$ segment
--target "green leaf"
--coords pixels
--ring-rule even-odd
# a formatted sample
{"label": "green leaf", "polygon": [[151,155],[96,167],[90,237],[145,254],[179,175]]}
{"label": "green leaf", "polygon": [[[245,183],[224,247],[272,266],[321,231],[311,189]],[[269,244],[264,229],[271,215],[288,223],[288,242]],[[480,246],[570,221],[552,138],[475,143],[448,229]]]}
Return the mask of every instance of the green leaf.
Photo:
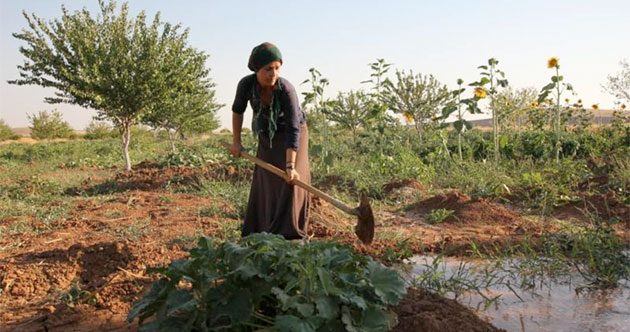
{"label": "green leaf", "polygon": [[322,267],[317,267],[317,274],[323,290],[326,295],[339,295],[343,293],[342,291],[335,286],[330,272]]}
{"label": "green leaf", "polygon": [[363,320],[361,326],[361,331],[372,332],[386,331],[388,328],[389,322],[388,318],[386,314],[383,310],[373,307],[369,307],[363,314]]}
{"label": "green leaf", "polygon": [[463,120],[458,120],[454,122],[453,121],[453,125],[456,130],[456,131],[461,133],[463,128]]}
{"label": "green leaf", "polygon": [[501,135],[499,139],[499,144],[500,148],[504,148],[506,147],[509,141],[509,136],[505,135]]}
{"label": "green leaf", "polygon": [[188,290],[178,289],[174,291],[169,293],[166,302],[166,315],[169,316],[182,313],[188,313],[195,309],[196,302]]}
{"label": "green leaf", "polygon": [[309,303],[299,303],[297,304],[296,305],[296,310],[304,317],[309,317],[313,315],[315,307],[313,304]]}
{"label": "green leaf", "polygon": [[399,301],[406,293],[405,284],[398,274],[393,270],[382,265],[382,264],[371,261],[367,264],[368,274],[368,278],[371,285],[373,285],[375,293],[384,303],[396,305]]}
{"label": "green leaf", "polygon": [[319,316],[326,319],[333,319],[337,317],[339,310],[337,302],[333,298],[329,296],[321,296],[315,299],[317,311]]}
{"label": "green leaf", "polygon": [[488,70],[488,66],[484,65],[480,65],[482,66],[479,66],[476,68],[481,69]]}
{"label": "green leaf", "polygon": [[550,90],[554,88],[555,88],[556,84],[554,83],[550,83],[546,85],[541,89],[544,90]]}
{"label": "green leaf", "polygon": [[275,319],[275,328],[280,332],[316,332],[315,326],[307,320],[303,320],[298,317],[291,315],[278,315]]}
{"label": "green leaf", "polygon": [[313,144],[309,149],[309,153],[313,156],[319,156],[323,151],[323,146],[319,144]]}

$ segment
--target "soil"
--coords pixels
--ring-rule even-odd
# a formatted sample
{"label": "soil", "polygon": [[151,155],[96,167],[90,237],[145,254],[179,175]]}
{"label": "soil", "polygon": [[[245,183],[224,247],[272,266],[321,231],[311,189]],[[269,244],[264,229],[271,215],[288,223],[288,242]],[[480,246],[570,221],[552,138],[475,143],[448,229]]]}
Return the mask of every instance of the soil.
{"label": "soil", "polygon": [[407,209],[412,213],[424,215],[438,209],[446,209],[454,212],[442,222],[449,223],[486,224],[497,224],[501,225],[512,224],[520,222],[522,217],[517,213],[510,210],[502,206],[491,202],[483,198],[472,198],[464,194],[457,192],[452,192],[447,194],[434,196],[411,206]]}
{"label": "soil", "polygon": [[399,323],[390,331],[397,332],[427,332],[431,331],[452,332],[462,332],[466,331],[477,332],[495,332],[506,331],[493,326],[489,323],[482,320],[471,310],[453,300],[447,299],[436,294],[424,290],[409,288],[407,296],[402,300],[398,307],[393,308],[398,316]]}
{"label": "soil", "polygon": [[383,186],[383,191],[387,194],[391,194],[391,193],[407,189],[412,190],[416,190],[425,193],[426,189],[424,185],[418,181],[414,179],[404,179],[402,180],[388,183]]}
{"label": "soil", "polygon": [[[167,190],[179,185],[195,185],[201,177],[228,181],[251,176],[251,171],[234,169],[217,163],[203,170],[176,166],[163,168],[144,162],[132,171],[105,176],[88,177],[83,184],[67,192],[74,197],[73,209],[67,216],[38,229],[0,238],[0,331],[136,331],[136,323],[128,324],[125,319],[131,305],[147,291],[154,277],[145,273],[146,267],[165,265],[175,259],[185,258],[197,237],[203,234],[222,238],[238,236],[240,221],[232,218],[234,206],[215,198],[171,192]],[[311,239],[332,239],[352,245],[359,252],[379,257],[389,251],[404,248],[414,253],[449,248],[454,252],[466,250],[472,238],[479,244],[496,244],[542,232],[544,226],[532,223],[512,211],[482,199],[473,199],[457,192],[425,199],[407,211],[377,211],[376,237],[374,243],[368,246],[360,243],[351,231],[357,218],[346,215],[322,200],[312,200]],[[477,318],[471,311],[453,301],[418,290],[412,290],[397,310],[401,321],[394,331],[498,331]],[[451,208],[457,218],[437,225],[423,223],[423,214],[435,208]],[[210,207],[218,213],[210,216],[200,213],[200,209]],[[91,198],[91,193],[107,193],[106,199]],[[0,220],[0,225],[8,225],[16,220]],[[410,182],[411,187],[421,190],[419,186]]]}
{"label": "soil", "polygon": [[585,193],[581,194],[581,201],[571,203],[555,210],[554,215],[560,219],[579,219],[577,220],[592,219],[606,221],[616,220],[621,223],[626,224],[630,229],[630,206],[621,202],[611,190],[604,194],[593,194]]}

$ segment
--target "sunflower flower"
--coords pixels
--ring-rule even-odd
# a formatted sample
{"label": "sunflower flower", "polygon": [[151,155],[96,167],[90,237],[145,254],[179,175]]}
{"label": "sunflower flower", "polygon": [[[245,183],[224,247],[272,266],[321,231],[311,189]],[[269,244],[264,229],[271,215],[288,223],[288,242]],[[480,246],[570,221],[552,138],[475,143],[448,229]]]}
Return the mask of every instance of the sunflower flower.
{"label": "sunflower flower", "polygon": [[484,98],[488,95],[487,94],[485,90],[481,88],[475,88],[474,92],[474,96],[479,99],[483,99]]}
{"label": "sunflower flower", "polygon": [[406,111],[402,113],[402,114],[406,120],[409,124],[413,124],[414,123],[414,119],[412,114],[409,112]]}
{"label": "sunflower flower", "polygon": [[592,107],[593,110],[598,110],[598,105],[597,104],[593,104]]}
{"label": "sunflower flower", "polygon": [[558,58],[556,57],[551,57],[548,61],[547,65],[549,69],[550,68],[557,68],[558,66]]}
{"label": "sunflower flower", "polygon": [[624,104],[622,104],[621,107],[621,109],[625,110],[626,109],[626,105]]}

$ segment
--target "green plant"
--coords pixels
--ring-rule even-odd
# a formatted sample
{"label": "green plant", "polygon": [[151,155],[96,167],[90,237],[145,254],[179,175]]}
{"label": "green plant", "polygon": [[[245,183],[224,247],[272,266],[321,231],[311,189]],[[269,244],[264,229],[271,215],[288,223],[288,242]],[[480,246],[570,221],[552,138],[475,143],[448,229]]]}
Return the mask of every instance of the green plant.
{"label": "green plant", "polygon": [[[365,256],[354,254],[350,248],[331,242],[298,243],[285,240],[278,235],[254,234],[242,239],[239,243],[227,242],[217,246],[212,238],[199,238],[198,248],[191,250],[189,259],[173,261],[168,268],[151,269],[162,277],[154,283],[150,292],[132,307],[128,315],[129,322],[138,316],[142,331],[207,331],[220,329],[235,331],[387,331],[389,323],[388,305],[396,305],[406,292],[404,283],[397,273]],[[143,324],[148,317],[156,317],[149,324]]]}
{"label": "green plant", "polygon": [[477,105],[480,98],[479,96],[475,96],[463,99],[461,97],[466,88],[462,88],[463,80],[461,79],[457,79],[458,89],[451,91],[454,101],[443,108],[441,118],[442,120],[446,120],[453,112],[457,111],[457,120],[452,123],[453,127],[457,133],[458,152],[460,160],[463,160],[462,147],[462,134],[467,130],[472,129],[472,123],[463,118],[465,113],[462,110],[462,105],[466,106],[465,110],[470,114],[480,114],[481,112]]}
{"label": "green plant", "polygon": [[[505,88],[508,86],[508,82],[505,78],[505,73],[497,68],[499,61],[494,58],[490,58],[488,61],[488,65],[482,65],[477,68],[484,70],[480,73],[482,77],[479,81],[468,84],[475,87],[475,96],[479,99],[484,98],[488,93],[490,96],[490,106],[492,114],[493,128],[494,160],[495,162],[499,161],[500,154],[499,147],[499,120],[497,112],[496,97],[497,96],[499,87]],[[485,88],[486,84],[489,84],[489,89]]]}
{"label": "green plant", "polygon": [[96,121],[92,120],[85,129],[85,134],[83,137],[86,139],[98,139],[115,138],[117,135],[110,124],[104,121]]}
{"label": "green plant", "polygon": [[573,86],[569,83],[563,83],[564,77],[559,74],[559,62],[557,58],[553,57],[548,60],[548,68],[555,70],[555,75],[551,77],[551,82],[544,86],[539,94],[537,102],[540,104],[548,99],[549,94],[554,93],[555,101],[549,102],[550,106],[553,102],[554,118],[555,146],[555,161],[559,163],[561,146],[560,140],[561,124],[561,114],[563,109],[561,107],[561,97],[563,92],[568,91],[573,91]]}
{"label": "green plant", "polygon": [[175,103],[182,102],[186,107],[209,110],[205,102],[212,99],[211,85],[207,77],[209,70],[204,66],[208,55],[189,46],[187,42],[188,31],[181,31],[181,26],[163,22],[158,12],[150,23],[143,10],[134,18],[128,18],[128,4],[124,2],[118,13],[115,1],[99,0],[99,14],[95,18],[86,8],[70,13],[63,5],[61,18],[45,20],[35,15],[23,14],[29,27],[12,35],[26,44],[19,49],[25,58],[24,65],[18,66],[20,77],[9,84],[28,85],[32,84],[56,89],[56,96],[45,98],[47,103],[69,103],[96,110],[98,120],[110,120],[118,130],[122,143],[122,150],[126,169],[131,170],[129,151],[131,129],[142,117],[150,112],[172,111]]}
{"label": "green plant", "polygon": [[439,209],[434,209],[427,213],[425,216],[426,221],[430,224],[437,224],[442,222],[445,220],[454,213],[454,210],[450,210],[445,208],[441,208]]}
{"label": "green plant", "polygon": [[70,127],[69,123],[63,120],[62,115],[59,111],[55,110],[50,112],[42,111],[37,114],[31,115],[27,115],[31,123],[30,130],[31,128],[31,137],[39,139],[68,138],[72,138],[76,136],[73,129]]}
{"label": "green plant", "polygon": [[415,127],[418,135],[419,141],[423,141],[427,131],[433,130],[438,126],[439,114],[440,110],[451,102],[452,96],[445,85],[439,82],[433,75],[413,74],[413,72],[396,71],[396,82],[392,82],[388,80],[383,83],[385,90],[383,94],[383,100],[394,113],[400,114],[411,120]]}
{"label": "green plant", "polygon": [[14,140],[19,138],[19,134],[18,136],[6,123],[3,119],[0,119],[0,141],[9,140]]}

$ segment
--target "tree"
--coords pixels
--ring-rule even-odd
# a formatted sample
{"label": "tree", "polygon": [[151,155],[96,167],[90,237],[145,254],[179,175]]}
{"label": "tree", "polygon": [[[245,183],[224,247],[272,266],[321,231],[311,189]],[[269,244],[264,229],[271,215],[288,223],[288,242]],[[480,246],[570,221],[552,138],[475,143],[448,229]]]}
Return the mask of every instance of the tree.
{"label": "tree", "polygon": [[396,77],[397,79],[395,83],[388,80],[384,83],[385,92],[383,96],[384,101],[393,112],[406,116],[410,122],[413,122],[418,133],[420,140],[423,140],[423,133],[431,129],[436,129],[440,110],[449,103],[452,97],[446,86],[440,82],[431,75],[415,75],[411,72],[407,74],[403,71],[396,71]]}
{"label": "tree", "polygon": [[0,141],[18,139],[19,137],[6,123],[3,119],[0,119]]}
{"label": "tree", "polygon": [[93,120],[86,126],[84,138],[92,140],[93,139],[100,139],[111,138],[116,136],[116,134],[113,130],[112,126],[108,123],[104,121],[99,121]]}
{"label": "tree", "polygon": [[495,105],[499,128],[500,131],[504,130],[510,127],[516,129],[517,131],[524,125],[527,120],[527,116],[529,111],[537,100],[537,92],[535,88],[526,88],[514,89],[508,86],[507,88],[499,92],[497,96],[497,101]]}
{"label": "tree", "polygon": [[626,60],[620,61],[621,71],[620,71],[614,75],[609,75],[606,82],[603,86],[604,90],[618,99],[618,104],[626,104],[630,103],[630,63]]}
{"label": "tree", "polygon": [[31,123],[31,132],[30,136],[34,138],[41,139],[68,138],[72,138],[76,136],[75,132],[71,127],[68,122],[64,121],[61,113],[56,110],[50,112],[42,111],[37,114],[31,115],[27,115]]}
{"label": "tree", "polygon": [[325,108],[323,111],[328,120],[336,123],[342,128],[350,130],[353,136],[353,140],[356,140],[357,130],[361,127],[365,127],[370,121],[379,114],[379,108],[377,104],[373,102],[369,96],[362,91],[350,91],[348,94],[340,93],[335,101],[331,103],[331,107]]}
{"label": "tree", "polygon": [[[121,138],[123,154],[127,171],[131,169],[131,161],[129,155],[130,129],[143,115],[157,109],[176,94],[187,94],[190,90],[181,88],[179,71],[188,71],[191,59],[198,61],[207,58],[205,54],[186,45],[188,30],[180,33],[180,26],[162,22],[158,12],[150,24],[146,24],[146,16],[143,11],[134,19],[128,19],[128,7],[125,2],[116,14],[116,1],[99,0],[100,14],[95,18],[85,9],[70,14],[63,5],[61,19],[46,21],[36,16],[24,14],[30,29],[23,29],[21,33],[13,33],[14,37],[25,42],[27,47],[21,47],[20,51],[26,58],[24,64],[18,67],[21,78],[8,83],[21,85],[32,84],[56,89],[55,97],[49,97],[44,100],[49,103],[69,103],[96,110],[98,120],[110,120],[118,130]],[[198,73],[188,76],[196,79],[203,79],[205,73]]]}
{"label": "tree", "polygon": [[[197,134],[211,131],[219,127],[219,123],[216,117],[216,111],[224,105],[218,104],[215,100],[214,84],[207,77],[209,70],[204,67],[206,55],[178,50],[171,55],[187,62],[186,65],[182,65],[180,70],[171,74],[169,80],[176,89],[172,89],[168,97],[158,101],[154,107],[142,117],[142,122],[156,129],[163,129],[167,131],[173,152],[175,152],[174,138],[179,137],[184,137],[190,134]],[[178,48],[185,47],[181,43]]]}

